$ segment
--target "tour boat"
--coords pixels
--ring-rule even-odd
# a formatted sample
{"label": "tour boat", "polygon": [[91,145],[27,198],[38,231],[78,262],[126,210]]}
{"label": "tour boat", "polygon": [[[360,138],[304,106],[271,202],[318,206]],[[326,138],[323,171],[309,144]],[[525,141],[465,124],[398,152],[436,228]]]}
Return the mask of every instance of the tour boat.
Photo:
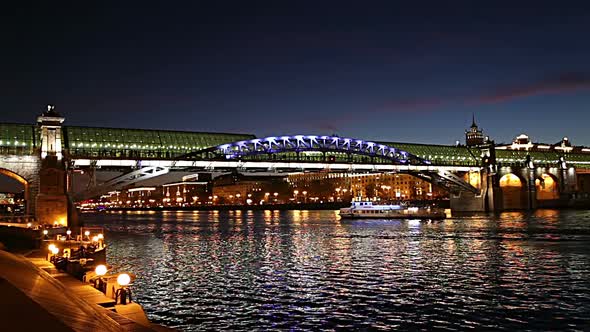
{"label": "tour boat", "polygon": [[411,207],[407,207],[400,205],[373,205],[373,202],[367,201],[353,201],[350,208],[341,208],[339,213],[342,218],[368,218],[381,219],[385,218],[400,219],[444,219],[446,216],[444,210],[430,207],[425,208]]}

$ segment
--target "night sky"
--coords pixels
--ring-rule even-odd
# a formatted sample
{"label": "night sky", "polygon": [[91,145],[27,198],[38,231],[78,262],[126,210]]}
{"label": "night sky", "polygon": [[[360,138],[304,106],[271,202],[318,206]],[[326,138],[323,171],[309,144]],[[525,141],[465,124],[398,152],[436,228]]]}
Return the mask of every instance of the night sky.
{"label": "night sky", "polygon": [[50,0],[44,6],[3,7],[0,11],[0,70],[0,106],[3,122],[32,123],[47,103],[54,103],[70,125],[253,133],[257,135],[304,134],[332,134],[376,140],[453,144],[471,123],[472,112],[487,134],[499,142],[507,142],[524,131],[536,141],[554,143],[566,135],[577,145],[590,145],[590,8],[582,2],[525,2],[438,1],[434,2],[386,1],[283,1],[261,2],[255,1],[163,2],[156,6],[142,2],[127,5],[79,2],[63,5]]}

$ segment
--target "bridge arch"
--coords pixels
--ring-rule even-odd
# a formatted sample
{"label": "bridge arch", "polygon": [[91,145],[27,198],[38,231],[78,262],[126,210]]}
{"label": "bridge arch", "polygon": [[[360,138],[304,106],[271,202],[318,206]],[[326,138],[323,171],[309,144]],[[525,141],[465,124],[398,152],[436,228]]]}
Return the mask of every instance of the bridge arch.
{"label": "bridge arch", "polygon": [[526,181],[517,175],[513,173],[507,173],[501,177],[499,182],[500,188],[502,192],[502,205],[504,209],[521,209],[525,200],[524,194],[526,193],[525,186],[526,188]]}
{"label": "bridge arch", "polygon": [[0,175],[3,175],[13,179],[25,186],[28,185],[28,180],[26,179],[22,176],[15,172],[4,168],[0,168]]}
{"label": "bridge arch", "polygon": [[[25,207],[25,211],[22,212],[28,211],[27,210],[27,203],[30,201],[29,196],[29,181],[25,178],[19,174],[13,171],[4,168],[0,168],[0,176],[3,176],[11,179],[16,181],[17,182],[21,185],[24,192]],[[8,211],[4,211],[2,212],[6,212]]]}
{"label": "bridge arch", "polygon": [[241,160],[295,161],[302,162],[355,162],[388,163],[420,165],[430,165],[431,162],[396,147],[353,138],[334,136],[302,135],[292,136],[274,136],[234,142],[220,145],[210,148],[197,151],[181,156],[176,159]]}
{"label": "bridge arch", "polygon": [[0,175],[13,179],[22,184],[24,189],[25,209],[26,214],[31,215],[35,215],[35,199],[37,196],[39,188],[39,179],[40,161],[38,156],[0,156]]}
{"label": "bridge arch", "polygon": [[546,173],[543,173],[535,179],[536,192],[536,196],[537,200],[552,200],[559,199],[560,194],[559,191],[558,179],[554,175]]}

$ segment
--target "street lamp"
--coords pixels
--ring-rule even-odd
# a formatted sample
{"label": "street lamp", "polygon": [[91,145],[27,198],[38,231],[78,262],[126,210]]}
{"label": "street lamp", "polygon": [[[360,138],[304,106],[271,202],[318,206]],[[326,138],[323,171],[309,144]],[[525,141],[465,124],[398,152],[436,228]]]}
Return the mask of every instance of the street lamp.
{"label": "street lamp", "polygon": [[303,191],[302,193],[304,196],[304,202],[307,203],[307,191]]}
{"label": "street lamp", "polygon": [[121,302],[119,303],[123,305],[127,304],[127,298],[129,298],[129,302],[132,302],[131,295],[131,290],[127,288],[131,280],[130,276],[125,273],[121,273],[117,278],[117,283],[122,287],[118,289],[117,289],[115,293],[115,300],[116,304],[119,300]]}
{"label": "street lamp", "polygon": [[100,291],[106,294],[106,288],[107,284],[103,278],[107,271],[108,270],[106,266],[101,264],[101,265],[96,266],[95,271],[95,273],[97,277],[93,280],[94,284],[94,287]]}

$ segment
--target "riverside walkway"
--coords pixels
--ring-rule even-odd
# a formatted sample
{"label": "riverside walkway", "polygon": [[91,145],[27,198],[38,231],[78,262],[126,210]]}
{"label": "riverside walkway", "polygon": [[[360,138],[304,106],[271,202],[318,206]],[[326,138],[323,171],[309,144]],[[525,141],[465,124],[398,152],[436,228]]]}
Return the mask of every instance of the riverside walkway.
{"label": "riverside walkway", "polygon": [[[144,315],[133,314],[142,308],[137,304],[123,308],[116,308],[114,301],[90,286],[54,269],[53,265],[41,258],[28,258],[16,255],[0,250],[0,309],[0,319],[2,330],[9,331],[160,331],[173,331],[170,329],[149,323]],[[117,310],[120,314],[104,307]]]}

